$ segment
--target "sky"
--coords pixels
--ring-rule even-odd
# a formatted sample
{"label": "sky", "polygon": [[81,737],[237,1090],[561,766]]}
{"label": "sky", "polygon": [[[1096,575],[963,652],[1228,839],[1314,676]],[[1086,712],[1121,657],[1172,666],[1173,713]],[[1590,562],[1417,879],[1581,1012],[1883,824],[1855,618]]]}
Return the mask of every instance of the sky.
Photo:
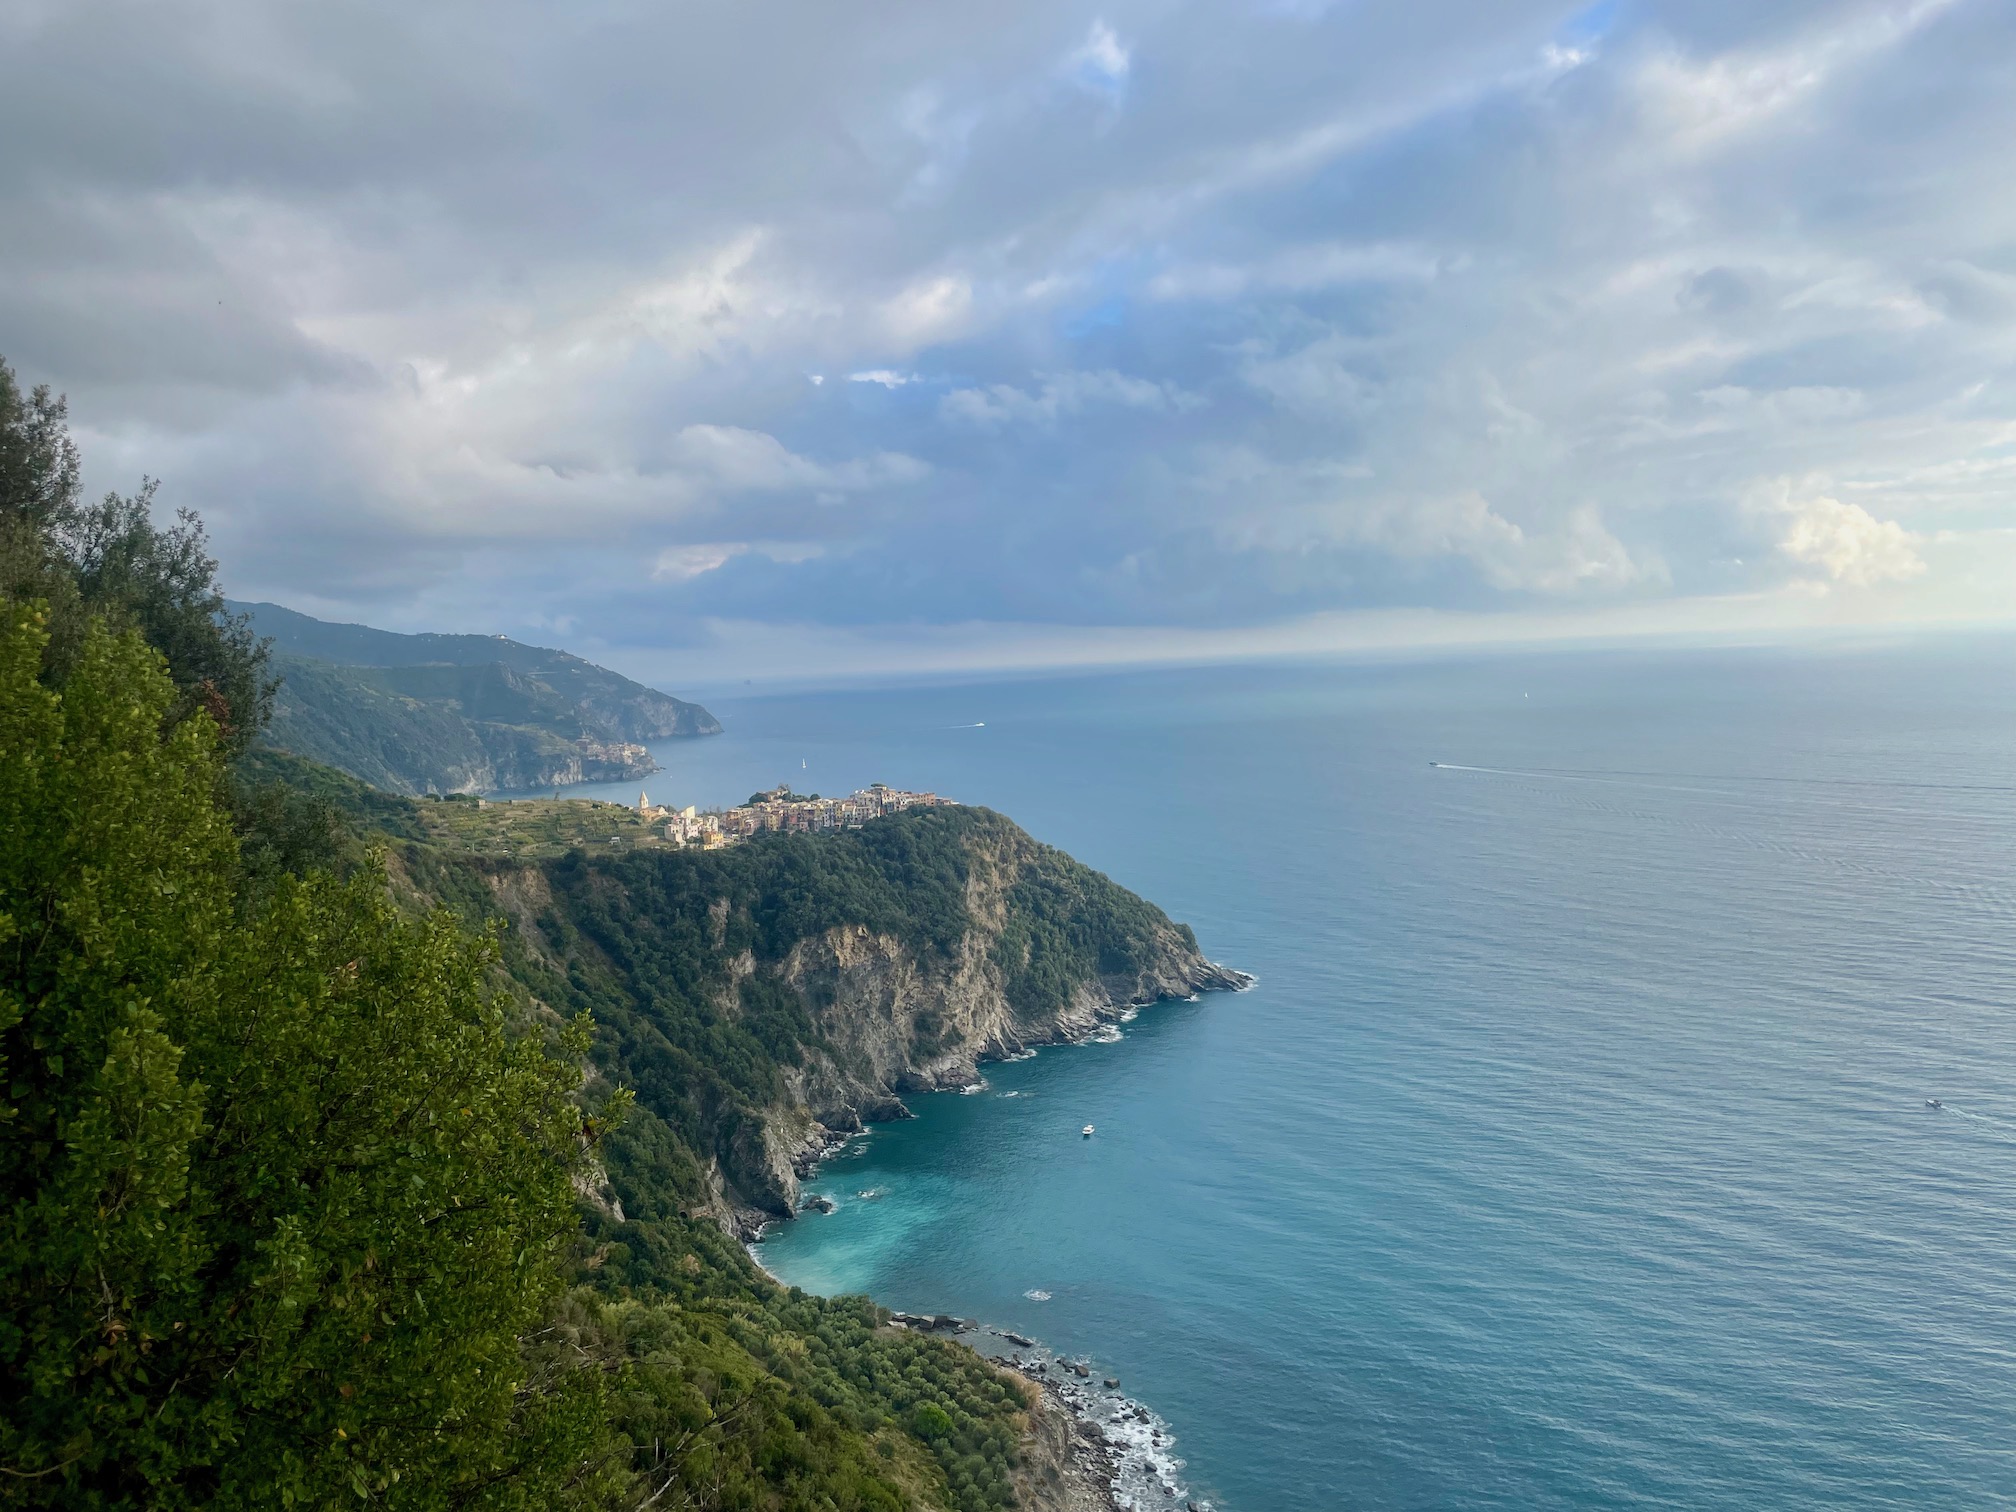
{"label": "sky", "polygon": [[64,390],[96,490],[161,478],[160,504],[203,514],[231,594],[391,628],[494,632],[575,649],[661,682],[1210,658],[1379,647],[1992,622],[2016,616],[2016,8],[1991,0],[1597,0],[1374,0],[622,3],[0,0],[0,351],[24,379]]}

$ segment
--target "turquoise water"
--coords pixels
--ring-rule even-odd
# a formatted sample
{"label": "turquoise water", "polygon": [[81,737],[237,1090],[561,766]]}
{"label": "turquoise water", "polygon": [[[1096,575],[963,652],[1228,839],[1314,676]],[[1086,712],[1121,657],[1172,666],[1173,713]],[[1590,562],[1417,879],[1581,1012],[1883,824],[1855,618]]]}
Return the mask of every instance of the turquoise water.
{"label": "turquoise water", "polygon": [[820,1178],[839,1210],[792,1224],[764,1247],[766,1264],[796,1283],[986,1319],[1095,1360],[1170,1422],[1191,1488],[1231,1512],[1391,1509],[2004,1507],[2016,1498],[2016,647],[1984,642],[1849,652],[1578,655],[1405,665],[1237,669],[718,702],[730,736],[668,750],[653,798],[731,799],[783,776],[823,792],[880,778],[994,806],[1194,924],[1207,953],[1258,975],[1255,990],[1147,1011],[1119,1039],[989,1068],[986,1093],[917,1098],[917,1120],[877,1130]]}

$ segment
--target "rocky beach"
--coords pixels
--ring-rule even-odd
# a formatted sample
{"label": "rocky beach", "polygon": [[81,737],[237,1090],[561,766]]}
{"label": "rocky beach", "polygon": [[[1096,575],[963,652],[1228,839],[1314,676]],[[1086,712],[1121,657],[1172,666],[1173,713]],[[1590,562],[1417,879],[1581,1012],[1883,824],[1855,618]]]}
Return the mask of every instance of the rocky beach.
{"label": "rocky beach", "polygon": [[1062,1355],[1028,1336],[945,1315],[921,1315],[892,1313],[891,1325],[939,1333],[955,1339],[1014,1373],[1029,1387],[1030,1430],[1024,1444],[1023,1480],[1028,1504],[1052,1512],[1147,1512],[1154,1508],[1176,1508],[1188,1512],[1211,1512],[1210,1502],[1194,1499],[1181,1477],[1184,1461],[1175,1453],[1176,1439],[1169,1425],[1144,1404],[1126,1395],[1119,1378],[1104,1373],[1087,1358]]}

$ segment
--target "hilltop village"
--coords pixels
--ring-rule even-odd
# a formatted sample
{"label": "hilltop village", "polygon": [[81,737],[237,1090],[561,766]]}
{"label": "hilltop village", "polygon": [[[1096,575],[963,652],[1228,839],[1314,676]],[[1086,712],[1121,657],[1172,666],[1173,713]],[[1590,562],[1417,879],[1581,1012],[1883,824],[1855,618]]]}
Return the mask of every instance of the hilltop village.
{"label": "hilltop village", "polygon": [[691,805],[681,809],[651,805],[647,793],[639,793],[638,814],[650,824],[663,823],[663,835],[672,842],[714,849],[768,831],[814,832],[856,828],[867,821],[914,807],[955,806],[954,801],[937,795],[896,789],[877,783],[839,799],[794,794],[787,784],[753,796],[746,804],[731,809],[702,811]]}

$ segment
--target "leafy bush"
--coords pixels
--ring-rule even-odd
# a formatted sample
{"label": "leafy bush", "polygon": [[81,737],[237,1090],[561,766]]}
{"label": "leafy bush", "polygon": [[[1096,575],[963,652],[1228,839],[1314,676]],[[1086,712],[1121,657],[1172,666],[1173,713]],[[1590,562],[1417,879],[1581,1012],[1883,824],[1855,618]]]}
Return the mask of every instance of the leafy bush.
{"label": "leafy bush", "polygon": [[[0,629],[0,996],[0,1363],[0,1499],[26,1505],[172,1508],[323,1504],[355,1495],[399,1507],[561,1505],[602,1433],[595,1376],[563,1371],[535,1381],[519,1346],[556,1297],[558,1255],[577,1229],[569,1174],[582,1153],[573,1066],[509,1036],[484,980],[492,954],[444,917],[412,922],[394,913],[378,879],[281,881],[250,918],[241,917],[236,840],[220,807],[219,735],[206,715],[169,722],[175,687],[139,638],[88,630],[60,694],[40,680],[48,638],[37,613],[9,604]],[[564,1054],[586,1050],[585,1018],[564,1038]]]}

